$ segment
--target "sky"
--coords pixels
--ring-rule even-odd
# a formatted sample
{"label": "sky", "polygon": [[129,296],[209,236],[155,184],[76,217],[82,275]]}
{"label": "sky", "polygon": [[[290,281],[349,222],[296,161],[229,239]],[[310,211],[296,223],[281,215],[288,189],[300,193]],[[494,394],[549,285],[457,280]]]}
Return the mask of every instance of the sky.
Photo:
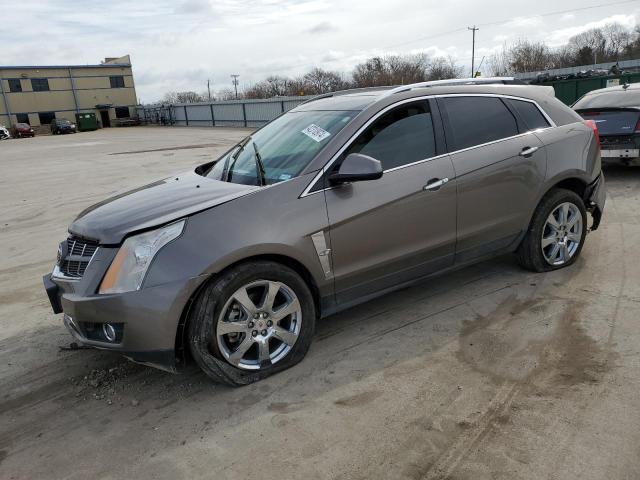
{"label": "sky", "polygon": [[105,58],[131,54],[138,100],[144,104],[160,100],[165,92],[190,90],[205,92],[208,78],[214,91],[231,87],[231,74],[239,74],[240,87],[247,86],[269,75],[297,76],[315,66],[349,73],[358,62],[375,55],[422,53],[451,56],[470,73],[472,33],[466,27],[476,25],[481,29],[476,32],[476,63],[517,39],[543,40],[553,47],[564,43],[574,34],[615,21],[632,28],[640,16],[640,0],[621,2],[614,0],[539,0],[535,2],[518,0],[348,0],[134,0],[20,0],[18,9],[11,0],[0,0],[0,65],[96,64]]}

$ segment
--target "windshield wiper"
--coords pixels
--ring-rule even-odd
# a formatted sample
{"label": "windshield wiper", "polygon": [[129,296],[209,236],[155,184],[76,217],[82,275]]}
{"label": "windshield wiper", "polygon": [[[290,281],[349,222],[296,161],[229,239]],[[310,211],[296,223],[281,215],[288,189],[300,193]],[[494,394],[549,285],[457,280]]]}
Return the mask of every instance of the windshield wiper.
{"label": "windshield wiper", "polygon": [[265,171],[261,156],[259,152],[258,147],[255,141],[253,141],[253,146],[255,154],[256,165],[257,173],[258,180],[261,186],[266,185],[266,180]]}
{"label": "windshield wiper", "polygon": [[[251,139],[251,136],[249,136],[237,144],[237,149],[232,156],[228,156],[225,162],[222,174],[221,176],[224,181],[229,182],[229,174],[232,170],[240,154]],[[233,160],[233,164],[229,165],[229,160]]]}

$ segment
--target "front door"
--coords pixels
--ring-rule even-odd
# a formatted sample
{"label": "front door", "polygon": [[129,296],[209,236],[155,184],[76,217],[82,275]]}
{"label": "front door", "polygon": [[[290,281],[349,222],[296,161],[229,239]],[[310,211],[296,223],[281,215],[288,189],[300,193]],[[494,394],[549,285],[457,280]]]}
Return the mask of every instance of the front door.
{"label": "front door", "polygon": [[103,128],[112,126],[110,124],[110,119],[108,110],[101,110],[100,113],[101,120],[102,126]]}
{"label": "front door", "polygon": [[453,166],[448,155],[437,156],[433,121],[428,101],[417,101],[397,107],[381,116],[349,145],[333,167],[337,169],[341,161],[350,153],[361,153],[380,160],[384,170],[383,178],[338,186],[325,191],[329,220],[333,268],[337,304],[343,304],[359,300],[452,265],[454,256],[456,232],[456,190]]}
{"label": "front door", "polygon": [[492,96],[455,96],[437,99],[445,115],[447,142],[456,173],[458,194],[456,262],[463,263],[512,246],[529,223],[530,215],[546,173],[546,153],[540,140],[526,125],[518,112],[509,108],[511,100]]}

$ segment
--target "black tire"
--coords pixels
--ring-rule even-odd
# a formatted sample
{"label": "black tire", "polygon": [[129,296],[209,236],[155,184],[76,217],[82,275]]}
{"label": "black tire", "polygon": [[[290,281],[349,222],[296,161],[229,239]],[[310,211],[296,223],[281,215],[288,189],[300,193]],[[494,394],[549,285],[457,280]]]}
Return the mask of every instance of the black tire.
{"label": "black tire", "polygon": [[[575,262],[583,248],[587,232],[587,214],[584,202],[580,196],[573,191],[557,188],[547,193],[540,202],[535,211],[526,234],[516,252],[517,260],[522,267],[535,272],[543,272],[555,270],[569,266]],[[569,202],[577,206],[582,215],[582,233],[580,242],[573,256],[567,261],[560,265],[553,265],[547,262],[543,253],[541,242],[544,226],[549,215],[561,204]]]}
{"label": "black tire", "polygon": [[[307,284],[295,271],[279,263],[267,261],[256,261],[241,264],[225,272],[208,283],[199,294],[191,311],[187,331],[190,351],[198,366],[213,380],[233,386],[241,386],[255,382],[299,363],[307,353],[313,338],[316,315],[314,300]],[[302,318],[297,339],[287,354],[274,364],[263,366],[258,370],[248,370],[238,367],[227,361],[220,351],[215,340],[217,324],[227,302],[237,290],[246,285],[259,280],[276,281],[284,284],[293,291],[299,300]]]}

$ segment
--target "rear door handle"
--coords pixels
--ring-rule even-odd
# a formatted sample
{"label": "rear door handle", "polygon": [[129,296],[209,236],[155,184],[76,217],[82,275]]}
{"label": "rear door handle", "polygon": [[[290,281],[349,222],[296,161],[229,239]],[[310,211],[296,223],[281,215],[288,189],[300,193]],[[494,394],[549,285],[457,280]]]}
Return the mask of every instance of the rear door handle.
{"label": "rear door handle", "polygon": [[428,191],[435,191],[445,184],[449,182],[449,178],[444,178],[440,179],[436,178],[429,180],[427,184],[423,187],[423,190]]}
{"label": "rear door handle", "polygon": [[520,153],[519,154],[520,156],[525,157],[529,157],[539,149],[539,147],[524,147]]}

